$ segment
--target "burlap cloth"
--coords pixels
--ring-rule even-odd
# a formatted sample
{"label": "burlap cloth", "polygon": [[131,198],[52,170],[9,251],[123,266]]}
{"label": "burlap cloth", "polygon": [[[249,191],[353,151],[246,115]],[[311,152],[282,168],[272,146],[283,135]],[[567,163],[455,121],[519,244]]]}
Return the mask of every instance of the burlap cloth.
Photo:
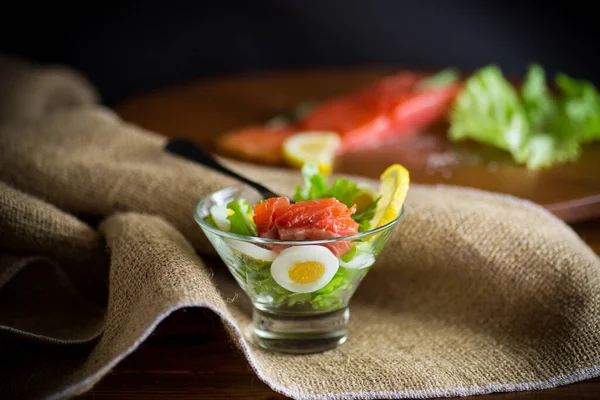
{"label": "burlap cloth", "polygon": [[[192,209],[201,196],[235,182],[230,179],[163,152],[164,136],[129,125],[101,104],[77,74],[60,76],[69,85],[31,85],[49,77],[43,68],[27,66],[10,76],[13,95],[2,98],[0,134],[0,398],[62,398],[84,393],[133,350],[174,310],[189,306],[206,307],[218,313],[258,376],[275,390],[297,399],[325,399],[420,398],[548,388],[600,375],[600,260],[570,228],[538,206],[517,199],[468,189],[412,185],[407,200],[407,214],[352,300],[349,339],[342,347],[322,354],[297,356],[268,353],[256,347],[243,336],[250,321],[244,294],[231,301],[233,291],[239,292],[192,217]],[[301,181],[298,173],[250,166],[229,161],[230,165],[277,190],[290,192],[293,184]],[[33,112],[20,98],[46,105]],[[72,100],[53,104],[51,98]],[[64,95],[64,87],[71,87],[73,93]]]}

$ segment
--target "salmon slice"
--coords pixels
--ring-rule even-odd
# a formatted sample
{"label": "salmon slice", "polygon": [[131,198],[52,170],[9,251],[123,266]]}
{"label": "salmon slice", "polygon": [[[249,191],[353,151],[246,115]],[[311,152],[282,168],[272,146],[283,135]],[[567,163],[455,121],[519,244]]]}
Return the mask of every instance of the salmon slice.
{"label": "salmon slice", "polygon": [[396,138],[414,133],[445,118],[460,88],[459,84],[449,84],[438,88],[420,89],[418,85],[427,75],[408,72],[404,72],[383,79],[349,94],[330,99],[311,112],[298,123],[298,130],[323,130],[339,132],[341,139],[340,153],[354,150],[380,146]]}
{"label": "salmon slice", "polygon": [[258,204],[254,205],[254,221],[256,225],[258,234],[261,237],[273,239],[279,239],[279,235],[275,226],[276,222],[290,207],[290,200],[286,197],[279,197],[267,199]]}
{"label": "salmon slice", "polygon": [[218,137],[216,143],[219,150],[224,153],[248,161],[271,165],[281,165],[283,161],[282,145],[287,138],[296,132],[290,127],[275,127],[255,126],[253,125],[230,131]]}
{"label": "salmon slice", "polygon": [[[319,199],[299,202],[291,204],[287,198],[281,197],[266,200],[254,206],[254,219],[259,237],[284,240],[303,240],[331,238],[356,234],[359,226],[350,216],[356,212],[356,206],[349,208],[334,198]],[[350,250],[349,240],[324,244],[328,248],[337,256],[343,255]]]}
{"label": "salmon slice", "polygon": [[270,165],[285,165],[282,148],[286,139],[296,133],[304,131],[335,131],[341,136],[341,144],[338,154],[356,150],[382,146],[400,137],[413,134],[444,119],[461,87],[458,83],[435,88],[421,89],[418,84],[429,75],[415,72],[403,72],[387,77],[348,93],[329,99],[292,124],[274,127],[257,125],[253,125],[230,131],[219,137],[216,142],[219,151],[242,160]]}

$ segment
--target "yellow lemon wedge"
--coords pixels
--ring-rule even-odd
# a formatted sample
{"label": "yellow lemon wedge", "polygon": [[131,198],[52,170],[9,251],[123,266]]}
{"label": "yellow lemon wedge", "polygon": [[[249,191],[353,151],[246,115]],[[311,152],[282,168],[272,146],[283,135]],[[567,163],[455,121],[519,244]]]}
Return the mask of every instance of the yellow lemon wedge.
{"label": "yellow lemon wedge", "polygon": [[284,141],[283,146],[283,150],[284,158],[290,166],[300,168],[306,163],[313,163],[318,166],[320,173],[325,174],[331,173],[336,152],[340,145],[341,141],[339,135],[334,132],[328,132],[308,131],[306,132],[301,132],[291,136]]}
{"label": "yellow lemon wedge", "polygon": [[374,187],[369,186],[365,185],[359,185],[358,188],[360,191],[356,197],[354,201],[357,207],[357,211],[360,211],[365,208],[372,204],[377,198],[379,194],[378,195],[378,190]]}
{"label": "yellow lemon wedge", "polygon": [[410,175],[408,170],[403,166],[399,164],[392,164],[380,175],[380,181],[379,196],[381,196],[374,215],[371,221],[371,229],[382,226],[392,221],[397,217],[401,210],[408,191],[410,180]]}

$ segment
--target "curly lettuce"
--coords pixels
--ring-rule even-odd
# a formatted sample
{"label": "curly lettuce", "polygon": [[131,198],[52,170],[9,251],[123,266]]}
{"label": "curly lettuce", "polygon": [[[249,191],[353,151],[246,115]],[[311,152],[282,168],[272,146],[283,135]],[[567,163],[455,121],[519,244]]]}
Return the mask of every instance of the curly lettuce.
{"label": "curly lettuce", "polygon": [[588,143],[600,139],[600,95],[592,83],[582,80],[576,80],[571,78],[564,74],[558,74],[556,80],[556,84],[563,94],[561,101],[561,109],[565,115],[563,117],[568,125],[568,128],[577,133],[578,138],[581,143]]}
{"label": "curly lettuce", "polygon": [[256,226],[251,216],[253,213],[253,208],[247,200],[239,198],[227,204],[227,209],[234,211],[227,218],[230,222],[230,232],[243,235],[252,236],[257,236],[257,231]]}
{"label": "curly lettuce", "polygon": [[579,131],[570,125],[569,119],[565,113],[565,107],[561,104],[561,100],[554,97],[547,86],[545,74],[542,68],[537,65],[531,65],[522,89],[522,97],[529,120],[532,132],[527,148],[527,166],[532,169],[540,168],[576,160],[580,153],[580,142],[577,135],[572,133]]}
{"label": "curly lettuce", "polygon": [[533,170],[576,160],[579,156],[582,144],[600,139],[600,94],[590,82],[572,79],[564,74],[558,74],[555,80],[559,93],[555,96],[547,86],[545,73],[541,66],[532,63],[529,67],[523,86],[518,90],[504,77],[500,69],[493,65],[484,67],[471,76],[465,83],[451,110],[449,138],[454,141],[469,139],[499,148],[510,153],[516,163],[523,164]]}
{"label": "curly lettuce", "polygon": [[455,101],[450,116],[451,123],[448,136],[454,141],[470,139],[505,150],[511,153],[518,162],[527,161],[526,153],[527,143],[531,132],[529,122],[524,105],[520,100],[517,92],[511,84],[505,80],[499,68],[495,66],[488,66],[477,72],[465,82],[463,90]]}
{"label": "curly lettuce", "polygon": [[[311,163],[305,163],[301,170],[304,182],[304,186],[296,185],[295,190],[294,201],[305,201],[326,198],[335,198],[349,208],[355,205],[358,197],[363,194],[364,190],[357,183],[347,179],[341,178],[337,178],[329,185],[327,177],[319,172],[318,165]],[[359,233],[370,229],[370,222],[374,215],[378,198],[351,216],[359,225]]]}
{"label": "curly lettuce", "polygon": [[[256,226],[253,220],[253,207],[247,200],[239,198],[228,203],[226,206],[227,214],[226,218],[229,222],[229,227],[223,228],[233,233],[250,236],[257,236],[257,231]],[[216,223],[214,214],[210,213],[205,219],[206,222],[215,227],[219,228],[219,224]],[[222,206],[219,206],[218,209],[222,209]]]}
{"label": "curly lettuce", "polygon": [[352,215],[353,220],[359,224],[358,232],[363,232],[368,231],[371,227],[371,222],[375,215],[377,209],[377,205],[381,197],[376,198],[372,203],[358,211]]}

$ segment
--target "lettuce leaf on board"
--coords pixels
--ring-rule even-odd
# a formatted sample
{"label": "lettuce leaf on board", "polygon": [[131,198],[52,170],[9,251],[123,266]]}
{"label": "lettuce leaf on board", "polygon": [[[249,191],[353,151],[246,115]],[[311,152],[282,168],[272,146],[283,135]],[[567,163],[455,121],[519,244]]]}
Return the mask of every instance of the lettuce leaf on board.
{"label": "lettuce leaf on board", "polygon": [[578,134],[573,134],[579,130],[570,125],[569,119],[565,113],[565,108],[561,104],[561,99],[553,97],[547,85],[545,73],[539,65],[531,65],[522,88],[522,97],[529,120],[532,133],[527,146],[527,165],[531,170],[576,160],[580,153],[580,142]]}
{"label": "lettuce leaf on board", "polygon": [[455,101],[450,117],[451,122],[449,136],[454,141],[470,139],[505,150],[511,153],[518,162],[526,161],[526,152],[527,144],[531,131],[525,108],[516,90],[503,76],[499,68],[495,66],[488,66],[473,74],[465,83],[463,89]]}
{"label": "lettuce leaf on board", "polygon": [[588,143],[596,140],[600,140],[600,95],[594,85],[586,81],[573,79],[564,74],[558,74],[556,78],[556,84],[563,94],[561,107],[569,129],[573,130],[578,136],[581,143]]}
{"label": "lettuce leaf on board", "polygon": [[453,141],[469,139],[508,151],[516,163],[523,164],[533,170],[576,160],[580,154],[582,144],[600,140],[600,94],[590,82],[573,79],[564,74],[558,74],[555,80],[559,93],[553,95],[547,85],[545,73],[541,66],[533,64],[529,66],[525,81],[519,91],[504,77],[500,69],[494,65],[484,67],[468,78],[451,111],[449,137]]}

